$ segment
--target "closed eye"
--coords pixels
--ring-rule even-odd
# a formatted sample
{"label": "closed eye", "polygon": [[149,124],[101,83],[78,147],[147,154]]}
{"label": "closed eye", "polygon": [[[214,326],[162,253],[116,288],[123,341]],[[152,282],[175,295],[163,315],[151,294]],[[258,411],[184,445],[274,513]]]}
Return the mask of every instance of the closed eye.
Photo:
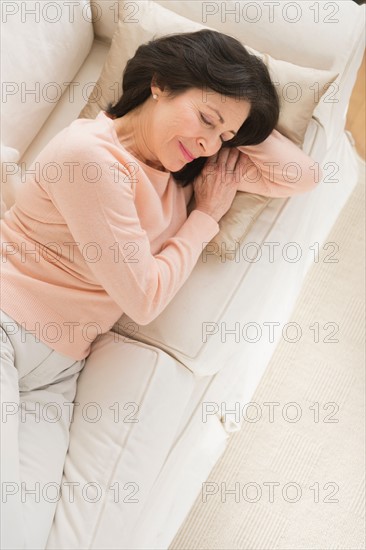
{"label": "closed eye", "polygon": [[206,125],[210,126],[213,126],[213,124],[205,118],[202,114],[201,112],[200,115],[201,119]]}
{"label": "closed eye", "polygon": [[[207,126],[214,127],[214,125],[204,117],[202,113],[200,111],[200,117],[201,119]],[[221,142],[224,143],[225,143],[225,140],[224,140],[220,137]]]}

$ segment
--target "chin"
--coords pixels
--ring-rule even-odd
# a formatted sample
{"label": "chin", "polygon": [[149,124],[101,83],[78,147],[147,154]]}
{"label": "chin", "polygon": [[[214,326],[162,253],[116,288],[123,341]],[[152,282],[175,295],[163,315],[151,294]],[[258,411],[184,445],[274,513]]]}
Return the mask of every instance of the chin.
{"label": "chin", "polygon": [[168,162],[164,164],[165,169],[170,172],[177,172],[183,169],[187,164],[182,161],[176,161],[170,163]]}

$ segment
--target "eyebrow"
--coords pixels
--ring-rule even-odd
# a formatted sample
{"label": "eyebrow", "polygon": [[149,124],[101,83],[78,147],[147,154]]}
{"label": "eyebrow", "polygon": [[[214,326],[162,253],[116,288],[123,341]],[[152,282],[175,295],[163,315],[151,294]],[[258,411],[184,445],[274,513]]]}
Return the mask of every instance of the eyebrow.
{"label": "eyebrow", "polygon": [[[207,106],[207,107],[213,110],[218,116],[221,123],[225,123],[225,122],[221,115],[219,111],[218,111],[212,107],[208,105]],[[231,130],[232,131],[228,131],[234,134],[235,137],[237,134],[237,133]]]}

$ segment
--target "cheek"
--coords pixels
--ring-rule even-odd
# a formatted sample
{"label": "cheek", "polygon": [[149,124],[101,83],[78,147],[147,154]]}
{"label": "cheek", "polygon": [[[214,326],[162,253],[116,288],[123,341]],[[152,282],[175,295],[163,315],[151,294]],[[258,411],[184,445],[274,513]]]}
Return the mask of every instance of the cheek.
{"label": "cheek", "polygon": [[157,139],[157,149],[162,147],[161,154],[164,150],[164,144],[170,143],[174,148],[178,146],[178,141],[182,138],[194,138],[200,135],[202,128],[200,121],[196,112],[191,109],[184,106],[175,105],[174,108],[170,107],[160,113],[159,121],[156,126],[156,130],[155,135]]}
{"label": "cheek", "polygon": [[201,129],[201,125],[196,113],[192,113],[191,111],[181,113],[179,122],[177,126],[179,134],[186,137],[196,137],[199,133]]}

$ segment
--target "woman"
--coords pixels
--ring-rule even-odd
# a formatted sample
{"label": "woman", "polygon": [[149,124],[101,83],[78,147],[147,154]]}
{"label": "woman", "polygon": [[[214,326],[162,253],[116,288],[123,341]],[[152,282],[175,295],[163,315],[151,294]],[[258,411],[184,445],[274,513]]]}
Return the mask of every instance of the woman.
{"label": "woman", "polygon": [[[316,185],[310,167],[313,161],[291,142],[275,130],[279,114],[278,98],[266,67],[257,57],[250,55],[237,40],[218,32],[203,31],[166,36],[140,46],[123,71],[123,96],[92,120],[79,118],[54,137],[37,157],[16,202],[2,220],[2,300],[1,304],[3,407],[2,428],[3,548],[45,547],[57,501],[44,498],[42,490],[48,482],[60,483],[68,441],[69,426],[77,379],[96,336],[109,330],[124,312],[139,324],[148,324],[160,314],[190,275],[204,247],[219,230],[218,220],[227,212],[238,189],[270,196],[284,197],[307,191]],[[294,174],[283,174],[283,166],[290,161],[301,168],[301,178],[294,184]],[[58,422],[50,422],[42,412],[51,401],[59,415]],[[195,207],[187,216],[187,206],[194,193]],[[26,492],[38,486],[38,499]]]}

